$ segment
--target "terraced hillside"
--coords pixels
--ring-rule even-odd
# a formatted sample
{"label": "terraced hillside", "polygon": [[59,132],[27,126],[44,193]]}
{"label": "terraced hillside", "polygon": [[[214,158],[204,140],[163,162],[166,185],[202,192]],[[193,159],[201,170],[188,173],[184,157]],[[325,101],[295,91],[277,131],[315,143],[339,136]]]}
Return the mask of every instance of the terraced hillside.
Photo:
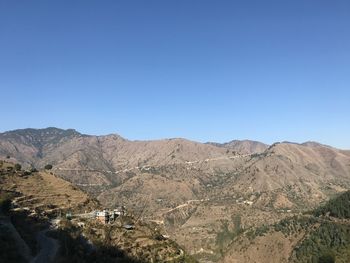
{"label": "terraced hillside", "polygon": [[[9,262],[124,262],[195,262],[182,248],[173,241],[164,236],[160,230],[154,225],[144,222],[129,212],[121,216],[112,223],[105,225],[96,220],[93,215],[95,210],[102,210],[99,203],[71,184],[55,176],[52,172],[44,171],[24,171],[18,166],[8,162],[0,161],[0,257]],[[69,214],[69,221],[64,217]],[[132,226],[130,230],[125,225]]]}

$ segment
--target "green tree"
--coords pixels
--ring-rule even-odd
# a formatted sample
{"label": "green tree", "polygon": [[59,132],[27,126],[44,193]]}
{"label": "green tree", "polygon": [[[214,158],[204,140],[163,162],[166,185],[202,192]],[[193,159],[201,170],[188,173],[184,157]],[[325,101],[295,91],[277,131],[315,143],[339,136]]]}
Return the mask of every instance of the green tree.
{"label": "green tree", "polygon": [[334,256],[329,253],[325,254],[319,257],[318,263],[334,263],[335,261]]}

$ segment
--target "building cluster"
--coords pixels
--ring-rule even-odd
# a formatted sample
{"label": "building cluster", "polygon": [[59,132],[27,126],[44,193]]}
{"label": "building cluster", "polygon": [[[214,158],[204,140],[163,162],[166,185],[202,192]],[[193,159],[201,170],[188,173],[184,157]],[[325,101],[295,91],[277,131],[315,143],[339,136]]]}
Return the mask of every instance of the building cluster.
{"label": "building cluster", "polygon": [[105,209],[101,211],[96,211],[95,214],[95,218],[99,221],[104,224],[112,223],[119,217],[123,215],[125,215],[126,211],[125,212],[125,207],[121,207],[116,209],[111,210]]}

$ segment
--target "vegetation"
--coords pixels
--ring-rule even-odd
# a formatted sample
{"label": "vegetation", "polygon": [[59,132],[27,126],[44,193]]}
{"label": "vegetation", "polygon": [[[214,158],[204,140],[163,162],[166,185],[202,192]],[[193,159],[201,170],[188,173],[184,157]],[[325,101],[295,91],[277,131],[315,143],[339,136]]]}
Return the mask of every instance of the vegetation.
{"label": "vegetation", "polygon": [[327,215],[338,218],[349,219],[350,217],[350,191],[348,191],[344,193],[333,199],[329,201],[323,206],[322,206],[315,210],[313,214],[316,216]]}
{"label": "vegetation", "polygon": [[16,171],[20,171],[22,168],[20,164],[16,163],[14,166],[14,168]]}
{"label": "vegetation", "polygon": [[222,254],[224,253],[224,249],[230,244],[233,239],[241,233],[242,233],[243,229],[241,227],[241,216],[238,214],[231,216],[234,229],[230,230],[228,221],[222,221],[221,231],[217,234],[216,239],[216,243],[219,249],[219,253]]}
{"label": "vegetation", "polygon": [[294,217],[284,219],[273,225],[275,231],[280,232],[281,232],[286,236],[291,235],[297,233],[301,230],[305,230],[309,229],[313,226],[318,222],[318,219],[313,217],[304,217],[292,216]]}
{"label": "vegetation", "polygon": [[38,171],[35,167],[31,167],[30,172],[33,173],[38,172]]}
{"label": "vegetation", "polygon": [[318,263],[334,263],[335,261],[334,255],[332,254],[324,254],[320,256],[318,260]]}
{"label": "vegetation", "polygon": [[[346,224],[340,224],[322,219],[316,218],[322,215],[327,217],[327,215],[338,218],[346,219],[350,218],[350,191],[342,194],[334,199],[331,200],[324,205],[313,211],[312,216],[297,216],[285,219],[273,225],[274,230],[283,233],[286,237],[297,233],[301,230],[308,231],[308,236],[295,248],[294,257],[296,262],[326,263],[337,262],[347,262],[347,260],[350,256],[350,226]],[[264,230],[259,228],[250,234],[254,237],[265,232]]]}
{"label": "vegetation", "polygon": [[313,262],[317,263],[321,262],[325,262],[329,263],[334,262],[348,262],[347,259],[349,258],[350,248],[350,226],[325,221],[315,230],[311,232],[307,238],[303,240],[301,244],[295,248],[295,257],[297,262]]}
{"label": "vegetation", "polygon": [[271,228],[267,225],[264,225],[263,223],[263,225],[257,228],[253,229],[250,230],[246,232],[247,237],[251,240],[257,237],[258,236],[264,236],[270,229]]}
{"label": "vegetation", "polygon": [[44,168],[47,170],[50,170],[54,167],[50,164],[47,164],[47,166],[46,164]]}

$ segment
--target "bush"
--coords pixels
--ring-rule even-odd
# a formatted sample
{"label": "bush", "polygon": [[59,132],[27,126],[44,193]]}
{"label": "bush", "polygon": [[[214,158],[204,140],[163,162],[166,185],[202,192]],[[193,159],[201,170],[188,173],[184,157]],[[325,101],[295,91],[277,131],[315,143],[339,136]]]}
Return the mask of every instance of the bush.
{"label": "bush", "polygon": [[334,263],[335,261],[335,259],[333,255],[331,254],[326,254],[322,255],[318,260],[318,263]]}
{"label": "bush", "polygon": [[47,166],[46,164],[44,168],[47,170],[50,170],[54,167],[50,164],[47,164]]}
{"label": "bush", "polygon": [[16,163],[14,166],[14,168],[16,171],[20,171],[22,168],[20,164]]}
{"label": "bush", "polygon": [[39,171],[34,167],[33,166],[30,170],[31,173],[34,173]]}

